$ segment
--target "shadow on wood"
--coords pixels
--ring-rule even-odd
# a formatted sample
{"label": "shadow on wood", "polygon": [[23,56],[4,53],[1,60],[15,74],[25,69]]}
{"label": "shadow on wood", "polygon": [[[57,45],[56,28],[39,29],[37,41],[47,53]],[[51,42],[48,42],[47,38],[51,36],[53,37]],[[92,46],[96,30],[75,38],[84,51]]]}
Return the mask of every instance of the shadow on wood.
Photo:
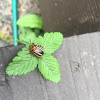
{"label": "shadow on wood", "polygon": [[98,31],[100,30],[100,0],[38,0],[40,4],[41,12],[42,18],[43,16],[44,27],[46,32],[62,32],[64,36],[71,36],[75,34],[79,35],[80,34],[93,32]]}

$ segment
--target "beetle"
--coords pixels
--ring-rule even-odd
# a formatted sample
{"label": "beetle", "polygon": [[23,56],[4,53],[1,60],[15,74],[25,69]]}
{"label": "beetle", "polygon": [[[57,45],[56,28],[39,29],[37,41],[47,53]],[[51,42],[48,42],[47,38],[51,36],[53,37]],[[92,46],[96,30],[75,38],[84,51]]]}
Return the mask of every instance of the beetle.
{"label": "beetle", "polygon": [[42,60],[41,57],[42,55],[43,57],[44,52],[43,47],[40,46],[42,45],[38,46],[40,45],[35,45],[34,43],[30,46],[29,50],[30,48],[30,53],[28,54],[32,53],[34,57],[34,55],[35,55]]}

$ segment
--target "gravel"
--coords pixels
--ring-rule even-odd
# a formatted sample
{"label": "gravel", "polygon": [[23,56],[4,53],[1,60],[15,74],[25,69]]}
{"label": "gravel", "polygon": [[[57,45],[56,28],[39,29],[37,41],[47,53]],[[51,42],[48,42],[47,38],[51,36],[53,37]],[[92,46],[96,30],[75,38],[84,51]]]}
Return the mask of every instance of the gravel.
{"label": "gravel", "polygon": [[[1,37],[2,35],[6,35],[12,37],[13,37],[12,24],[12,0],[0,0],[0,34],[1,39],[4,39]],[[37,0],[18,0],[18,16],[19,18],[27,14],[31,14],[35,13],[40,14],[40,12],[39,5]],[[7,41],[5,42],[1,40],[0,41],[0,47],[5,46],[11,44],[13,44],[13,41],[10,41],[10,43],[7,43]]]}

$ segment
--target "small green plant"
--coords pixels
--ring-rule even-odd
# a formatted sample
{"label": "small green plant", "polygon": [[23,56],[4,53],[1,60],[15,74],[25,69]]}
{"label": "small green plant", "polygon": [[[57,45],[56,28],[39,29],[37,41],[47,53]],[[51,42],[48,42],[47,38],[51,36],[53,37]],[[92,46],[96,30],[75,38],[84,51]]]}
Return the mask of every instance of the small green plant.
{"label": "small green plant", "polygon": [[[43,29],[42,19],[39,16],[35,15],[27,15],[22,18],[19,19],[17,23],[20,27],[21,34],[19,36],[20,39],[16,41],[22,43],[26,45],[26,47],[22,48],[22,50],[18,52],[17,56],[13,59],[13,63],[12,61],[8,66],[6,70],[6,73],[9,75],[20,75],[25,74],[35,69],[37,66],[38,65],[39,70],[44,77],[48,80],[58,83],[60,80],[60,71],[59,64],[57,62],[56,58],[55,58],[50,54],[52,53],[60,47],[62,43],[63,39],[63,35],[59,32],[57,32],[45,33],[44,36],[39,35],[40,30],[44,30]],[[32,44],[30,44],[30,41],[36,45],[41,45],[43,47],[44,51],[44,53],[42,57],[41,56],[42,60],[31,54],[27,55],[30,51],[29,49]]]}

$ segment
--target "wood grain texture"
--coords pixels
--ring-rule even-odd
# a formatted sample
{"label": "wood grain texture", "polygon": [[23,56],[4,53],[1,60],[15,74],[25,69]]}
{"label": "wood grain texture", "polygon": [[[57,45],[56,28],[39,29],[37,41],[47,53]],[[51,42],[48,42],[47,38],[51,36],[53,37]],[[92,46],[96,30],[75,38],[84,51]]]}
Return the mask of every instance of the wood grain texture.
{"label": "wood grain texture", "polygon": [[78,41],[76,36],[66,39],[68,40],[66,44],[68,49],[68,55],[70,63],[70,67],[71,69],[74,82],[77,92],[79,100],[88,100],[88,94],[85,80],[84,75],[82,68],[82,66],[81,62],[80,53],[78,48],[79,44],[78,46]]}
{"label": "wood grain texture", "polygon": [[91,32],[99,31],[100,29],[100,0],[38,0],[40,4],[41,12],[42,18],[43,16],[44,27],[46,32],[62,32],[64,36],[71,36],[75,34],[81,34]]}
{"label": "wood grain texture", "polygon": [[16,55],[16,53],[24,46],[12,47],[0,48],[0,64],[2,64],[2,68],[0,65],[0,99],[3,100],[50,100],[100,100],[100,53],[99,55],[100,49],[100,32],[97,32],[95,33],[79,35],[71,36],[73,37],[64,38],[63,44],[62,45],[53,55],[57,60],[60,66],[61,72],[61,80],[58,84],[45,80],[37,68],[33,71],[25,75],[19,76],[7,76],[5,73],[5,69],[8,64]]}
{"label": "wood grain texture", "polygon": [[5,69],[10,62],[11,62],[14,57],[15,55],[16,57],[16,53],[24,46],[23,45],[19,46],[18,47],[16,46],[17,47],[10,46],[12,47],[8,47],[0,48],[0,100],[13,100],[13,97],[11,87],[9,83],[10,82],[7,75],[5,73]]}
{"label": "wood grain texture", "polygon": [[79,45],[79,49],[81,58],[81,60],[83,67],[82,66],[83,70],[85,79],[88,91],[89,99],[92,100],[90,99],[99,100],[100,98],[100,84],[99,84],[95,68],[95,65],[91,56],[92,56],[92,52],[90,42],[89,36],[87,35],[85,35],[81,36],[83,37],[79,36],[78,41]]}

